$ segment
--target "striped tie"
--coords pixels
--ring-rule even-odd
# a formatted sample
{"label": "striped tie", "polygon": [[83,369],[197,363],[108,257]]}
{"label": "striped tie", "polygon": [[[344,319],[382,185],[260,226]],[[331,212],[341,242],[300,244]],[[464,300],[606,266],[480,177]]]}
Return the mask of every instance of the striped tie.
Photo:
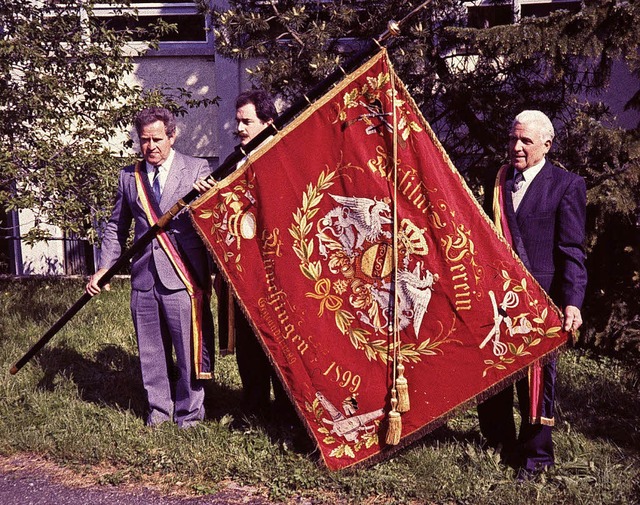
{"label": "striped tie", "polygon": [[514,177],[513,192],[518,192],[522,186],[524,179],[522,172],[518,171],[516,171]]}
{"label": "striped tie", "polygon": [[514,177],[514,180],[512,197],[514,208],[517,212],[517,210],[524,195],[524,177],[521,172],[516,170]]}

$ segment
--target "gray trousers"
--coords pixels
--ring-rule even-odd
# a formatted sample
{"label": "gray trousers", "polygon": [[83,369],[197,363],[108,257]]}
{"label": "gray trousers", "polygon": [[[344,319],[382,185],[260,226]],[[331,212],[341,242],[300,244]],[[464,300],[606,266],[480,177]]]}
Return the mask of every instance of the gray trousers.
{"label": "gray trousers", "polygon": [[[191,332],[191,308],[190,299],[186,289],[178,290],[168,290],[157,283],[148,291],[132,290],[131,301],[131,311],[137,337],[143,384],[148,402],[148,414],[145,423],[150,426],[173,420],[181,427],[187,427],[204,418],[204,392],[203,381],[196,380],[193,368]],[[175,364],[173,358],[172,349],[175,353]]]}

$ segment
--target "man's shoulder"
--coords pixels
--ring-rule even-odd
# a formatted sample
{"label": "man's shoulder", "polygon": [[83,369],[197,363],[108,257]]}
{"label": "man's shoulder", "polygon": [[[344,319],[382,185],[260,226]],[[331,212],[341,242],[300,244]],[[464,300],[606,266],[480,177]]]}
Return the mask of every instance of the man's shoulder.
{"label": "man's shoulder", "polygon": [[119,175],[120,179],[124,182],[125,181],[133,178],[135,174],[135,171],[137,166],[139,162],[140,161],[133,163],[122,168]]}
{"label": "man's shoulder", "polygon": [[571,172],[566,168],[560,164],[547,159],[545,163],[544,168],[550,168],[553,172],[562,176],[578,176]]}
{"label": "man's shoulder", "polygon": [[567,169],[548,160],[547,161],[544,168],[547,168],[550,172],[552,176],[558,180],[566,181],[568,183],[580,181],[584,181],[583,177],[576,173],[572,172]]}
{"label": "man's shoulder", "polygon": [[135,169],[139,162],[135,162],[122,168],[121,171],[124,174],[133,174],[135,171]]}
{"label": "man's shoulder", "polygon": [[174,160],[187,166],[196,166],[205,165],[209,163],[204,159],[193,156],[180,152],[176,150],[174,153]]}

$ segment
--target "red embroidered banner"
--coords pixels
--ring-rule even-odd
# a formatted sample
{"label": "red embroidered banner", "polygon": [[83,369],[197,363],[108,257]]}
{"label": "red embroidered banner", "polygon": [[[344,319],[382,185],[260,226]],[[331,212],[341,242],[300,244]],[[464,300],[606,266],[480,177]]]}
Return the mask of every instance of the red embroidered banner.
{"label": "red embroidered banner", "polygon": [[[528,365],[565,344],[559,313],[489,222],[390,66],[384,50],[343,81],[251,157],[249,161],[192,205],[192,219],[231,285],[329,469],[337,469],[383,457],[441,424],[455,410],[524,374]],[[385,444],[396,361],[404,364],[411,409],[401,415],[401,439],[397,445]],[[399,331],[394,339],[394,320]]]}

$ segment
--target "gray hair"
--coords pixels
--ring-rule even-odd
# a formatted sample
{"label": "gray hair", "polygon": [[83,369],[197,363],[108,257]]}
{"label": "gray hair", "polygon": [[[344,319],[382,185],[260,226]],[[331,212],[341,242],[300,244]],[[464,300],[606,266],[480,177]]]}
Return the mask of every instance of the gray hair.
{"label": "gray hair", "polygon": [[144,127],[161,120],[164,123],[166,131],[168,137],[173,137],[176,132],[176,122],[174,114],[164,107],[149,107],[151,108],[144,109],[139,112],[135,118],[134,123],[136,130],[139,136]]}
{"label": "gray hair", "polygon": [[553,124],[546,114],[538,110],[524,110],[516,116],[512,124],[513,127],[517,124],[521,124],[534,125],[539,130],[542,142],[553,141],[555,134]]}

